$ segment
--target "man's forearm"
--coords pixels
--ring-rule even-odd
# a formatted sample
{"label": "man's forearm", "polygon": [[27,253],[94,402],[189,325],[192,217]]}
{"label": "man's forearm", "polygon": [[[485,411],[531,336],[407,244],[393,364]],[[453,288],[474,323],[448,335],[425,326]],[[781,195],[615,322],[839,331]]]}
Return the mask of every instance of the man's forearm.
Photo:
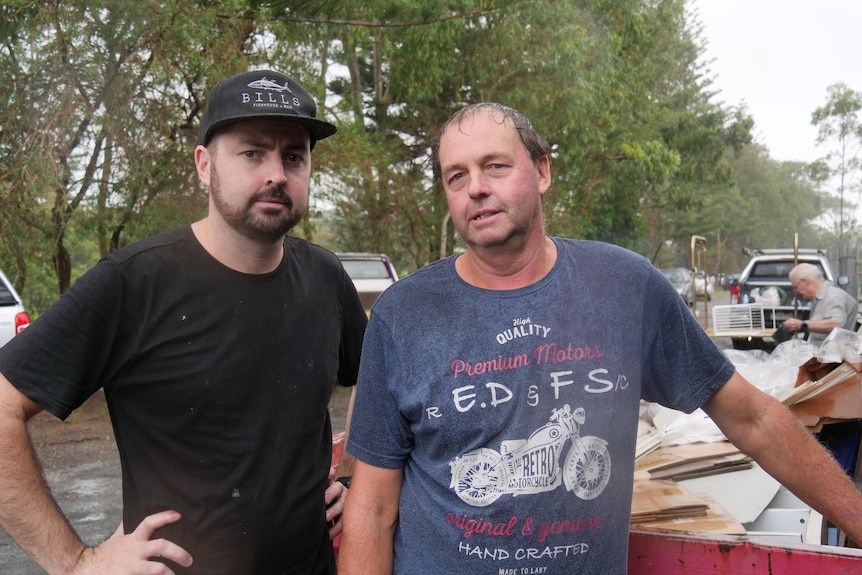
{"label": "man's forearm", "polygon": [[806,325],[809,332],[820,333],[829,333],[835,329],[843,327],[843,324],[833,319],[823,319],[821,320],[810,320],[803,323]]}
{"label": "man's forearm", "polygon": [[862,542],[862,497],[851,480],[827,451],[794,419],[793,424],[788,424],[771,437],[775,438],[773,445],[755,458],[761,466],[791,491],[846,532],[854,541]]}
{"label": "man's forearm", "polygon": [[387,529],[376,522],[354,522],[342,532],[342,538],[339,553],[339,567],[338,571],[340,575],[391,575],[393,571],[393,543],[394,529]]}
{"label": "man's forearm", "polygon": [[393,541],[398,518],[398,507],[403,476],[403,470],[376,468],[356,459],[356,465],[353,486],[347,496],[344,514],[344,527],[339,554],[339,575],[391,575],[393,570]]}
{"label": "man's forearm", "polygon": [[713,418],[731,442],[753,458],[768,473],[801,499],[828,518],[857,542],[862,542],[862,498],[849,478],[831,456],[782,404],[751,386],[737,374],[703,408]]}
{"label": "man's forearm", "polygon": [[72,569],[85,546],[71,527],[49,491],[30,439],[25,422],[7,418],[0,418],[0,524],[21,547],[41,566],[51,575],[66,573]]}

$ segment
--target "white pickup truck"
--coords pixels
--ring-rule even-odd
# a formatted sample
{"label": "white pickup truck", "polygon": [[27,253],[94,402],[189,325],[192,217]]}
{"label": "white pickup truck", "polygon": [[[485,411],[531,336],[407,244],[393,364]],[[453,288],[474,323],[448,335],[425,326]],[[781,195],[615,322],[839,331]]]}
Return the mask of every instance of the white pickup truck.
{"label": "white pickup truck", "polygon": [[789,271],[799,263],[809,263],[819,268],[826,280],[844,289],[847,282],[836,277],[824,251],[815,249],[761,249],[750,251],[751,258],[740,276],[739,283],[740,289],[737,303],[729,306],[714,306],[712,313],[712,335],[717,336],[731,337],[734,349],[768,349],[776,344],[772,336],[785,320],[795,317],[806,320],[810,312],[807,303],[798,299],[789,279]]}

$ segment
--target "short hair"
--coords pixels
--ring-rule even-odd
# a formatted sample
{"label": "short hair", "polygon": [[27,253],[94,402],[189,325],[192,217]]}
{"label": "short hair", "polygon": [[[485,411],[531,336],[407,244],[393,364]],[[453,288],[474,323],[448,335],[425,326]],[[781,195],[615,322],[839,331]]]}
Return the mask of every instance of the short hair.
{"label": "short hair", "polygon": [[498,122],[502,124],[508,121],[517,132],[520,140],[529,154],[534,163],[538,162],[542,157],[549,156],[551,150],[549,145],[537,132],[530,121],[524,114],[517,110],[499,103],[491,102],[483,102],[469,105],[455,113],[439,127],[432,143],[431,159],[433,175],[436,182],[442,179],[442,172],[439,155],[441,141],[444,133],[453,125],[461,125],[466,119],[471,118],[480,110],[487,109],[501,113],[503,118]]}
{"label": "short hair", "polygon": [[818,281],[825,280],[822,271],[815,265],[808,263],[801,263],[792,268],[789,274],[789,278],[793,283],[801,279],[805,279]]}

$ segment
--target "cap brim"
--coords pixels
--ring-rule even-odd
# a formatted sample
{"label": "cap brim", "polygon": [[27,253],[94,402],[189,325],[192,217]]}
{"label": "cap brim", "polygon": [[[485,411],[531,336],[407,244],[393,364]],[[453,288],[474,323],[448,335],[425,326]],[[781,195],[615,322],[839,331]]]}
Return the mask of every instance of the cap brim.
{"label": "cap brim", "polygon": [[206,145],[215,131],[229,125],[244,121],[254,120],[269,119],[291,122],[302,125],[308,130],[311,141],[314,142],[324,139],[333,135],[337,132],[337,127],[329,122],[312,118],[306,118],[297,116],[280,114],[264,115],[257,114],[253,115],[235,117],[218,122],[211,125],[204,136],[198,140],[200,145]]}

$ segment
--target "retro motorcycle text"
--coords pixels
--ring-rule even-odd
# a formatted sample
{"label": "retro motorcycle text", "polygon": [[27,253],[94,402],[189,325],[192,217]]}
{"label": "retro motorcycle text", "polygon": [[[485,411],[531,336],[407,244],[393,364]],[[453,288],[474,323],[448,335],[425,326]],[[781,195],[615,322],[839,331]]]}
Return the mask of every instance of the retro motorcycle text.
{"label": "retro motorcycle text", "polygon": [[[592,370],[587,373],[588,383],[584,384],[583,389],[588,393],[605,393],[617,390],[622,390],[628,388],[628,381],[624,375],[617,376],[616,380],[607,378],[608,370],[602,368]],[[452,390],[453,401],[456,409],[460,412],[465,413],[477,405],[478,398],[477,386],[467,385]],[[480,407],[494,407],[512,400],[514,394],[509,388],[499,382],[487,382],[484,387],[489,391],[487,401],[479,402]],[[574,385],[576,380],[569,378],[574,372],[570,370],[550,373],[550,386],[553,391],[554,399],[559,399],[563,388]],[[538,405],[540,388],[536,385],[531,385],[528,392],[527,403],[532,406]]]}

